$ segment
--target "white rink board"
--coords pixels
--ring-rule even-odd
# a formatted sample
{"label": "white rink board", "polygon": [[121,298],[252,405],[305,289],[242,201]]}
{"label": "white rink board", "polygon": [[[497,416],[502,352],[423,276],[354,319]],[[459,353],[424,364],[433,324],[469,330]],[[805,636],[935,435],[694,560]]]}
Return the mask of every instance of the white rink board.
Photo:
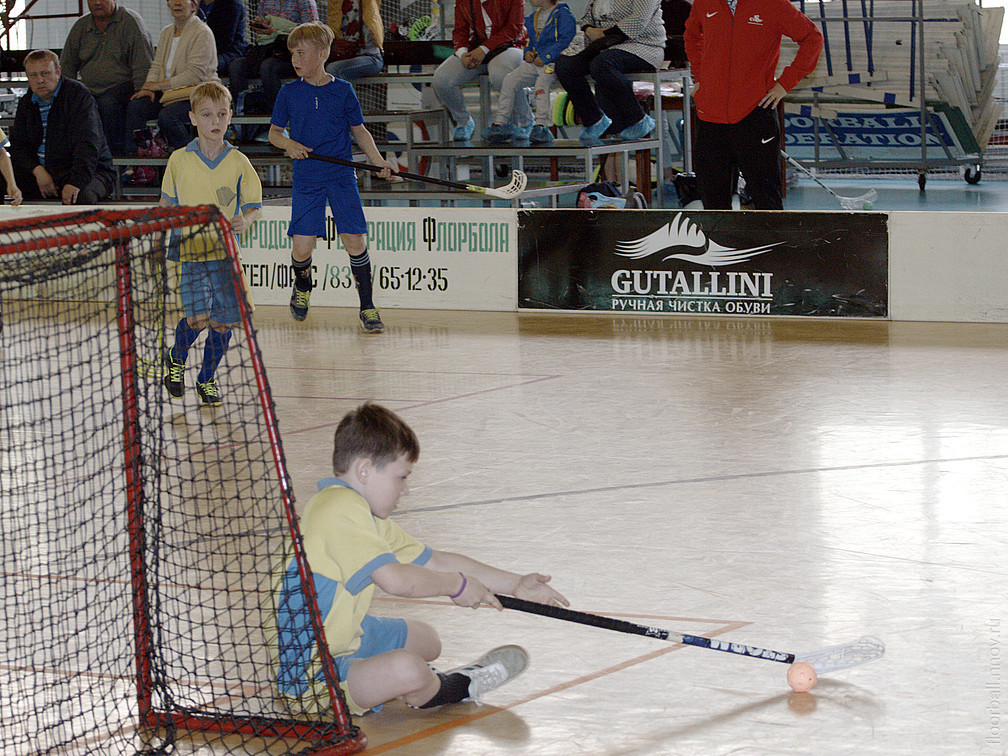
{"label": "white rink board", "polygon": [[[517,215],[511,208],[412,208],[364,207],[369,229],[368,247],[374,278],[374,299],[377,306],[393,308],[511,311],[517,310]],[[291,291],[290,239],[287,235],[290,207],[266,206],[254,227],[240,237],[242,264],[256,304],[288,305]],[[312,261],[316,286],[312,294],[311,306],[356,307],[360,305],[350,270],[348,255],[339,241],[330,216],[326,216],[329,238],[317,241]]]}
{"label": "white rink board", "polygon": [[[425,309],[517,311],[517,212],[511,208],[393,208],[365,207],[365,214],[376,236],[369,245],[376,286],[375,299],[377,306]],[[1008,322],[1008,255],[1003,254],[1004,239],[1008,237],[1008,213],[974,212],[920,212],[898,211],[889,213],[889,319],[897,321]],[[290,247],[286,231],[290,207],[266,206],[254,233],[244,234],[241,240],[243,261],[256,303],[285,305],[289,303]],[[356,307],[359,303],[350,279],[347,254],[337,243],[319,240],[314,257],[317,286],[310,305]],[[0,222],[70,210],[58,204],[41,204],[15,209],[0,204]],[[480,249],[478,241],[481,226],[499,230],[496,249]],[[406,244],[387,240],[392,223]],[[424,223],[435,229],[436,239],[425,242]],[[471,228],[477,228],[477,245],[471,246]],[[108,210],[141,206],[121,204],[108,206]],[[330,278],[323,278],[329,265]]]}
{"label": "white rink board", "polygon": [[978,212],[907,212],[889,213],[890,292],[890,319],[898,321],[975,322],[1008,323],[1008,257],[1005,253],[1005,241],[1008,237],[1008,213]]}

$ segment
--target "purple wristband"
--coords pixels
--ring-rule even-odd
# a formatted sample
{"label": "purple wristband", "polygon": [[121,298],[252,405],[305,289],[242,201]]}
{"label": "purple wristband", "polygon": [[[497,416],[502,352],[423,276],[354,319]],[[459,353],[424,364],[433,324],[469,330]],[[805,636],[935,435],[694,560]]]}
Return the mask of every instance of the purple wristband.
{"label": "purple wristband", "polygon": [[454,600],[460,596],[464,591],[467,585],[467,579],[463,573],[459,572],[463,579],[461,586],[458,591],[454,594],[450,595],[449,598]]}

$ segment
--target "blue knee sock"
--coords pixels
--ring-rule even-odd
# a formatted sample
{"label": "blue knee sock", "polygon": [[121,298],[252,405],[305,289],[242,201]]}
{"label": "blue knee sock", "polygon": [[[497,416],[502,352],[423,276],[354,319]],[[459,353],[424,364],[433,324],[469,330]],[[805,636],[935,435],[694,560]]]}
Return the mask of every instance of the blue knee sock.
{"label": "blue knee sock", "polygon": [[371,273],[371,266],[367,249],[358,257],[350,256],[351,270],[357,286],[360,302],[360,310],[370,309],[374,307],[373,300],[372,280]]}
{"label": "blue knee sock", "polygon": [[182,318],[177,325],[175,332],[175,340],[173,348],[171,350],[171,356],[176,360],[184,362],[187,358],[189,350],[198,337],[200,331],[193,328],[189,325],[186,318]]}
{"label": "blue knee sock", "polygon": [[204,383],[214,377],[215,372],[228,348],[231,335],[231,329],[223,333],[210,329],[205,345],[203,363],[201,370],[197,377],[197,382]]}

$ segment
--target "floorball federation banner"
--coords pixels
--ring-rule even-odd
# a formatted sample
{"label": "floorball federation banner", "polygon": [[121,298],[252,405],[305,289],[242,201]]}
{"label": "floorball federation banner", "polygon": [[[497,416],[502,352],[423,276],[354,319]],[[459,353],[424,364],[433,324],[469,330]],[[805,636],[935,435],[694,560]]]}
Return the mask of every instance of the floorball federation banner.
{"label": "floorball federation banner", "polygon": [[888,317],[888,235],[886,214],[854,212],[636,211],[574,209],[546,211],[519,211],[518,309],[567,309],[722,315],[790,315]]}
{"label": "floorball federation banner", "polygon": [[[365,207],[368,228],[368,250],[372,266],[375,304],[381,307],[514,311],[516,307],[515,272],[517,261],[517,239],[515,213],[510,208],[486,209]],[[287,231],[291,208],[266,206],[254,226],[239,237],[243,269],[255,304],[288,304],[291,291],[291,244]],[[331,216],[327,216],[327,238],[318,240],[312,257],[316,287],[312,292],[311,306],[357,307],[359,302],[346,251],[340,242]]]}

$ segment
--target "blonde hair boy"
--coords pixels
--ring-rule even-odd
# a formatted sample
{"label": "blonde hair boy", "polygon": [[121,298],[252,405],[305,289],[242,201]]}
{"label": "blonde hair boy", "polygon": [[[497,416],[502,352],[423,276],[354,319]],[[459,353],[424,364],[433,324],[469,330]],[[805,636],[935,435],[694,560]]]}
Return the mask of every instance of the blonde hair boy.
{"label": "blonde hair boy", "polygon": [[330,27],[320,22],[307,22],[299,25],[293,29],[287,39],[287,45],[289,50],[293,51],[295,47],[301,44],[310,44],[320,49],[328,51],[332,45],[335,35]]}
{"label": "blonde hair boy", "polygon": [[232,98],[230,91],[223,85],[219,82],[213,81],[205,82],[197,86],[190,95],[190,108],[194,113],[204,101],[208,100],[216,104],[224,105],[231,110]]}
{"label": "blonde hair boy", "polygon": [[[262,201],[261,182],[249,159],[225,140],[232,116],[231,96],[227,88],[217,82],[204,82],[191,91],[189,119],[196,128],[198,136],[184,148],[176,149],[169,158],[162,183],[161,206],[215,205],[228,218],[233,231],[240,235],[259,217]],[[174,343],[164,356],[166,369],[163,383],[169,394],[177,399],[184,395],[184,375],[188,353],[202,331],[209,328],[200,372],[196,377],[196,391],[203,405],[212,407],[222,404],[222,394],[215,380],[216,371],[228,348],[232,325],[241,319],[241,312],[234,288],[230,261],[225,248],[215,233],[193,234],[182,240],[180,247],[169,249],[169,258],[180,261],[179,289],[186,315],[176,325]]]}
{"label": "blonde hair boy", "polygon": [[324,24],[314,22],[298,25],[288,36],[287,44],[291,51],[291,64],[299,78],[283,85],[274,105],[269,134],[270,142],[292,159],[291,221],[287,232],[291,239],[291,260],[294,282],[289,311],[295,320],[302,321],[307,317],[313,283],[312,256],[317,239],[328,235],[325,208],[329,205],[341,241],[349,256],[351,273],[356,283],[360,303],[359,320],[365,333],[383,333],[384,325],[373,301],[372,269],[367,247],[367,225],[353,168],[309,159],[310,155],[352,160],[352,141],[358,145],[382,177],[387,179],[399,169],[383,157],[364,124],[360,103],[351,83],[326,73],[325,66],[334,32]]}

